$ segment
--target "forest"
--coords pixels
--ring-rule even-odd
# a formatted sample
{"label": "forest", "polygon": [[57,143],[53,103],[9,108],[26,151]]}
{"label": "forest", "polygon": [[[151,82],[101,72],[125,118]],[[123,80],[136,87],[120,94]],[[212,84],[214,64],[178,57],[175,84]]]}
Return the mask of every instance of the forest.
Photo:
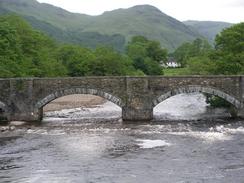
{"label": "forest", "polygon": [[[198,38],[191,42],[187,42],[178,47],[174,52],[169,53],[166,49],[162,48],[158,40],[150,40],[140,35],[132,37],[123,50],[119,52],[115,48],[106,46],[99,46],[94,49],[83,47],[79,45],[58,42],[43,33],[32,28],[25,20],[18,16],[14,15],[2,15],[0,18],[0,78],[13,77],[61,77],[68,76],[72,77],[83,76],[112,76],[129,75],[133,76],[152,75],[162,75],[167,74],[167,70],[162,66],[166,64],[169,57],[173,58],[180,66],[179,71],[185,75],[203,75],[216,74],[214,75],[225,74],[231,75],[240,74],[244,74],[244,23],[236,24],[229,28],[224,29],[221,33],[216,36],[214,46],[212,46],[204,39]],[[176,70],[175,75],[180,74]]]}

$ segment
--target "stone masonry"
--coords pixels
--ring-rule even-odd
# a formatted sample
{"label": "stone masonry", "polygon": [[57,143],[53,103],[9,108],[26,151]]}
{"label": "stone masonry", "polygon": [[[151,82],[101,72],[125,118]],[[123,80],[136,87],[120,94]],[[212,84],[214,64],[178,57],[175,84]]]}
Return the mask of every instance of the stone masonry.
{"label": "stone masonry", "polygon": [[8,120],[41,121],[42,117],[42,108],[54,99],[67,95],[76,94],[90,94],[100,96],[116,104],[122,108],[122,117],[124,121],[140,121],[151,120],[153,117],[153,108],[159,103],[172,96],[183,93],[201,92],[218,96],[224,99],[233,105],[240,117],[244,117],[244,76],[195,76],[173,77],[156,76],[140,77],[109,77],[88,77],[66,78],[32,78],[0,79],[0,112],[4,114]]}

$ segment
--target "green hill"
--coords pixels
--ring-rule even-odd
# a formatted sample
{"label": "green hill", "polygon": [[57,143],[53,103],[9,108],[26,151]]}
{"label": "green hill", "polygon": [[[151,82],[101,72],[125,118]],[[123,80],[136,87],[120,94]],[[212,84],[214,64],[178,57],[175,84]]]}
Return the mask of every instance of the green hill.
{"label": "green hill", "polygon": [[184,42],[193,40],[196,38],[201,36],[198,32],[190,28],[181,22],[163,13],[158,9],[152,6],[144,5],[137,6],[127,9],[120,9],[108,12],[106,12],[99,16],[91,16],[82,14],[72,13],[60,8],[44,3],[40,3],[35,0],[0,0],[0,13],[4,14],[9,13],[15,13],[22,16],[33,25],[32,26],[46,33],[60,41],[74,43],[94,48],[95,47],[100,44],[105,44],[110,45],[121,51],[125,44],[132,36],[141,35],[151,39],[160,41],[162,46],[172,51]]}
{"label": "green hill", "polygon": [[134,35],[141,35],[153,40],[157,40],[160,41],[162,46],[167,48],[171,50],[176,48],[183,42],[192,40],[200,36],[197,32],[190,29],[182,23],[171,17],[166,15],[156,8],[152,6],[146,5],[141,5],[126,9],[120,9],[108,12],[94,18],[93,22],[84,28],[84,31],[98,31],[102,33],[107,34],[118,33],[125,36],[127,41]]}
{"label": "green hill", "polygon": [[233,25],[233,24],[225,22],[209,21],[193,21],[192,20],[183,22],[184,23],[188,26],[192,27],[195,31],[197,31],[202,35],[208,39],[210,43],[214,43],[215,36],[219,33],[224,29],[229,27]]}

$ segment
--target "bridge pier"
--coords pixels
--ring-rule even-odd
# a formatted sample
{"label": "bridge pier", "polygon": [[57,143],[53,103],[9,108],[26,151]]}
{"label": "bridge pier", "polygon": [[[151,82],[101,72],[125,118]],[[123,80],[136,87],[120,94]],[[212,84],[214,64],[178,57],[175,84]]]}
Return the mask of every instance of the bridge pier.
{"label": "bridge pier", "polygon": [[127,77],[126,80],[126,96],[127,94],[125,105],[122,109],[122,119],[125,121],[149,121],[153,119],[153,109],[151,96],[152,96],[149,90],[149,82],[147,78],[143,77],[139,77],[135,78]]}
{"label": "bridge pier", "polygon": [[138,109],[128,108],[126,107],[122,109],[122,117],[123,121],[149,121],[153,119],[153,110],[149,109]]}
{"label": "bridge pier", "polygon": [[237,116],[244,119],[244,108],[242,108],[237,111]]}
{"label": "bridge pier", "polygon": [[42,115],[38,113],[30,112],[28,112],[24,111],[26,112],[15,113],[11,113],[11,115],[8,115],[7,119],[9,120],[7,121],[23,121],[30,122],[41,121],[42,117]]}
{"label": "bridge pier", "polygon": [[18,106],[14,105],[11,105],[7,114],[6,115],[8,121],[21,121],[32,122],[36,122],[41,121],[43,116],[43,112],[42,108],[38,110],[33,110],[33,106],[32,105],[26,106],[23,102],[22,104]]}
{"label": "bridge pier", "polygon": [[10,95],[9,100],[7,104],[7,117],[8,121],[25,121],[29,122],[36,121],[40,121],[42,115],[41,110],[37,110],[37,111],[34,109],[33,100],[34,99],[33,94],[33,79],[30,79],[25,78],[21,79],[11,79],[10,82]]}

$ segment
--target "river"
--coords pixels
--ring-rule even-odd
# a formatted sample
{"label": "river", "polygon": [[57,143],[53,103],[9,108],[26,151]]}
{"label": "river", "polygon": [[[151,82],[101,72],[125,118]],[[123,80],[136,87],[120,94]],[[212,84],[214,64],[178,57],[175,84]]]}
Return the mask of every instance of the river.
{"label": "river", "polygon": [[21,126],[10,132],[0,132],[0,183],[25,183],[93,183],[206,183],[244,183],[244,121],[239,119],[230,119],[228,113],[224,110],[209,110],[202,94],[195,94],[187,95],[183,94],[172,97],[158,105],[154,110],[155,120],[151,122],[137,123],[122,123],[121,118],[121,109],[115,105],[109,102],[95,108],[72,109],[46,113],[42,124],[33,126]]}

